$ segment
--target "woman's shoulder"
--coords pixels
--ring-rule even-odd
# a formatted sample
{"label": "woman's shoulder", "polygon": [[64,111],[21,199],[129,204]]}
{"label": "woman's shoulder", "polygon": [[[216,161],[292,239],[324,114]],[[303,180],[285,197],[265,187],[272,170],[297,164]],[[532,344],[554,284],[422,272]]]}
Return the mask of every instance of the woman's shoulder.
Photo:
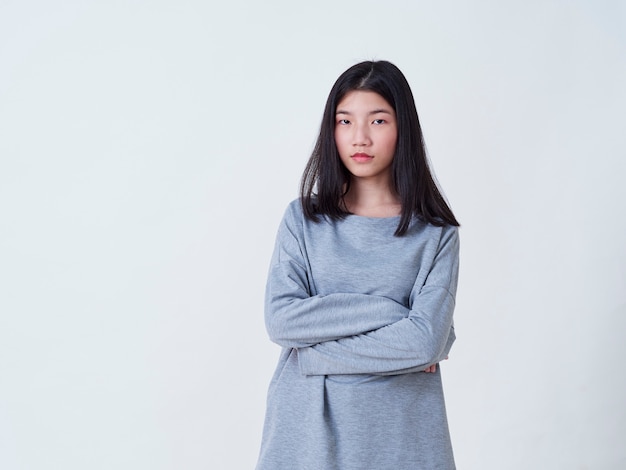
{"label": "woman's shoulder", "polygon": [[283,214],[280,226],[279,231],[287,230],[293,234],[297,234],[301,232],[302,228],[305,223],[305,218],[300,198],[291,201],[287,206]]}
{"label": "woman's shoulder", "polygon": [[454,225],[449,224],[442,220],[437,219],[434,223],[426,220],[421,216],[417,215],[412,218],[408,233],[427,233],[431,236],[447,237],[450,236],[454,237],[458,236],[458,227]]}
{"label": "woman's shoulder", "polygon": [[300,198],[296,198],[289,203],[286,208],[283,218],[293,221],[301,221],[304,217],[304,215],[301,200]]}

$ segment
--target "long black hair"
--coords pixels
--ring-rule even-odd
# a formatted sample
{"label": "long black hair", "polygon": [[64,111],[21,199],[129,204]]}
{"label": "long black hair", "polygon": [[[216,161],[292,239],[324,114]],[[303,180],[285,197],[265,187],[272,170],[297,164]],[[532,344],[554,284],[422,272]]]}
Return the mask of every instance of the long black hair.
{"label": "long black hair", "polygon": [[413,95],[405,77],[395,65],[386,61],[366,61],[352,66],[339,77],[331,89],[325,107],[319,135],[302,177],[300,191],[304,216],[318,223],[320,214],[336,221],[349,215],[341,200],[350,188],[351,175],[341,161],[334,138],[337,106],[347,93],[355,90],[372,91],[383,97],[395,109],[397,124],[397,143],[391,166],[393,188],[400,198],[402,208],[401,217],[395,235],[400,236],[405,234],[413,217],[418,217],[436,226],[459,225],[436,183],[428,163],[424,142]]}

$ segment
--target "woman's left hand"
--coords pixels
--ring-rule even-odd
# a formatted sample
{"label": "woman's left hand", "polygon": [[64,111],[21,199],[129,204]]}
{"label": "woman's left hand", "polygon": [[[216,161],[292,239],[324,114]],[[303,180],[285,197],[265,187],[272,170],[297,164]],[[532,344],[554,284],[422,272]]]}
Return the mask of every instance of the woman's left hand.
{"label": "woman's left hand", "polygon": [[[430,366],[423,371],[424,372],[428,373],[432,373],[436,372],[437,366],[437,364],[434,364]],[[446,356],[445,360],[449,359],[448,358],[448,356]]]}

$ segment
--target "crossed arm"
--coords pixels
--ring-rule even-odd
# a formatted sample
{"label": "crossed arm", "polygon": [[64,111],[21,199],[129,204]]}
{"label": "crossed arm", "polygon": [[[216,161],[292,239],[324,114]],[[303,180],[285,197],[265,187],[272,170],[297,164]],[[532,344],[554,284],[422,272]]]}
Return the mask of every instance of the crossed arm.
{"label": "crossed arm", "polygon": [[458,270],[458,235],[455,227],[442,228],[437,251],[433,255],[431,269],[423,285],[415,285],[410,296],[410,309],[392,299],[380,296],[348,293],[337,293],[324,296],[317,295],[311,296],[305,260],[294,229],[283,220],[272,260],[266,294],[266,324],[270,339],[281,346],[296,349],[302,373],[306,375],[361,374],[390,375],[421,371],[434,372],[438,362],[446,358],[455,338],[452,318]]}

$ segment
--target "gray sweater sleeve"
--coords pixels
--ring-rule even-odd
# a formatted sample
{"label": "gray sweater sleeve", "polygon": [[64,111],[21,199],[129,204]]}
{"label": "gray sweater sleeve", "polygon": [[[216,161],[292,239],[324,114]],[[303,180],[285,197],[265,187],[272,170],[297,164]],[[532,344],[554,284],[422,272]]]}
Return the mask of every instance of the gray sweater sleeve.
{"label": "gray sweater sleeve", "polygon": [[[266,289],[265,312],[265,324],[271,340],[281,346],[291,348],[303,348],[314,345],[320,346],[315,355],[323,354],[330,341],[371,332],[404,319],[409,315],[409,309],[394,300],[380,296],[346,293],[335,293],[323,296],[313,294],[307,268],[306,256],[300,242],[302,238],[300,222],[288,210],[280,225],[271,262]],[[316,362],[315,356],[310,356],[308,360],[311,365]]]}
{"label": "gray sweater sleeve", "polygon": [[410,299],[410,310],[406,316],[394,322],[371,331],[323,342],[298,349],[298,356],[301,372],[306,375],[357,374],[394,374],[418,371],[443,359],[448,352],[454,340],[454,331],[452,322],[458,273],[458,255],[459,251],[458,232],[456,227],[445,227],[441,232],[441,238],[429,273],[423,286],[414,286]]}

